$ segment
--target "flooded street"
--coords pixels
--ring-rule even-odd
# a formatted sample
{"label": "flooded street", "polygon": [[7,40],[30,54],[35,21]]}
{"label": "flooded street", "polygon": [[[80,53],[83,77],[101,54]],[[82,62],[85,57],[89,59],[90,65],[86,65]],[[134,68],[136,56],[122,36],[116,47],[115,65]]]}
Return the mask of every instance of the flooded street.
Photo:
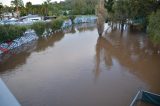
{"label": "flooded street", "polygon": [[84,25],[69,29],[65,32],[60,32],[50,37],[46,38],[40,39],[8,53],[0,57],[0,76],[18,100],[23,106],[128,106],[136,94],[138,90],[142,89],[157,93],[160,93],[160,48],[153,46],[148,40],[145,33],[138,32],[134,33],[130,32],[126,30],[122,33],[117,30],[110,30],[101,37],[99,37],[97,29],[95,24]]}

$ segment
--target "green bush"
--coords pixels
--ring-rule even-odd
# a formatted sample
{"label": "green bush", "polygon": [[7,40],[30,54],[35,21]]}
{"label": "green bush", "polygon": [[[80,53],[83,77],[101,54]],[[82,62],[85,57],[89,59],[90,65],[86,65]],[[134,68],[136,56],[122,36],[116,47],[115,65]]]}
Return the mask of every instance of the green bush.
{"label": "green bush", "polygon": [[23,34],[27,29],[27,27],[26,26],[22,26],[10,25],[6,25],[2,26],[1,24],[0,29],[0,42],[10,41],[15,39],[23,35]]}
{"label": "green bush", "polygon": [[23,35],[23,34],[26,30],[30,28],[34,30],[38,36],[42,36],[43,32],[44,34],[45,28],[46,30],[50,28],[54,31],[60,29],[61,29],[62,23],[63,25],[64,20],[66,20],[69,18],[65,16],[61,16],[56,19],[52,21],[47,23],[43,22],[38,22],[34,23],[30,26],[26,26],[10,25],[0,25],[0,43],[7,41],[10,41],[15,39]]}
{"label": "green bush", "polygon": [[72,16],[69,16],[72,22],[73,23],[75,22],[73,22],[76,17],[75,15],[70,15]]}
{"label": "green bush", "polygon": [[52,22],[51,20],[51,29],[54,31],[60,29],[64,21],[64,20],[68,19],[68,17],[62,16],[58,18],[53,20]]}
{"label": "green bush", "polygon": [[7,39],[7,34],[8,36],[7,32],[8,32],[6,27],[1,25],[0,28],[0,42],[6,41]]}
{"label": "green bush", "polygon": [[160,15],[160,10],[156,10],[158,11],[156,13],[152,13],[149,18],[149,24],[147,29],[149,36],[154,43],[159,44],[160,44],[160,17],[159,19]]}
{"label": "green bush", "polygon": [[36,33],[38,36],[42,36],[42,35],[44,32],[46,27],[46,23],[42,22],[35,22],[37,23],[33,23],[31,26],[31,30],[32,28]]}

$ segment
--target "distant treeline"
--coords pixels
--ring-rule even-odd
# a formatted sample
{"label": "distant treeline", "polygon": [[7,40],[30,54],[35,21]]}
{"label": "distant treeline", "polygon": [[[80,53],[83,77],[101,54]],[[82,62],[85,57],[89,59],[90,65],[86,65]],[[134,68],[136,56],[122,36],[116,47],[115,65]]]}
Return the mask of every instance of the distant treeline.
{"label": "distant treeline", "polygon": [[0,3],[0,14],[7,12],[11,12],[18,11],[20,12],[20,16],[22,16],[30,14],[38,14],[44,16],[50,16],[57,15],[55,16],[64,15],[85,15],[94,14],[95,12],[95,5],[97,4],[97,0],[70,0],[62,1],[58,3],[59,2],[51,2],[51,0],[47,0],[41,4],[37,5],[33,5],[32,2],[28,2],[25,4],[24,5],[23,0],[15,0],[11,1],[11,6],[7,6]]}

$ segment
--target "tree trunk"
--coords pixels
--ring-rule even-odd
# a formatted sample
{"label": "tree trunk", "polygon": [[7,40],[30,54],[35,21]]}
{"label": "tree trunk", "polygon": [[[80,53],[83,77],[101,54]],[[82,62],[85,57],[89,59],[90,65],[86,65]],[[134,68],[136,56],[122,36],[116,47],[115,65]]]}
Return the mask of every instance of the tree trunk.
{"label": "tree trunk", "polygon": [[121,32],[125,31],[124,30],[124,20],[122,20],[121,23]]}

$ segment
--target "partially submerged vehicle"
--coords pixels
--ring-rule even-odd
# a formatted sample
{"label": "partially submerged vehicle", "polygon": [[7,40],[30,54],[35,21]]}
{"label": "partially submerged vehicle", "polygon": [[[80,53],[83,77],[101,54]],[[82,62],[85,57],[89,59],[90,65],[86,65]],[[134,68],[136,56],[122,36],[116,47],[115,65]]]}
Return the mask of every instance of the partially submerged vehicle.
{"label": "partially submerged vehicle", "polygon": [[146,91],[138,91],[138,92],[130,105],[131,106],[137,106],[138,102],[143,102],[147,104],[150,104],[154,106],[160,106],[160,95],[156,94]]}
{"label": "partially submerged vehicle", "polygon": [[4,20],[3,19],[3,24],[8,25],[15,25],[17,23],[18,19],[14,18],[10,18],[12,19]]}

